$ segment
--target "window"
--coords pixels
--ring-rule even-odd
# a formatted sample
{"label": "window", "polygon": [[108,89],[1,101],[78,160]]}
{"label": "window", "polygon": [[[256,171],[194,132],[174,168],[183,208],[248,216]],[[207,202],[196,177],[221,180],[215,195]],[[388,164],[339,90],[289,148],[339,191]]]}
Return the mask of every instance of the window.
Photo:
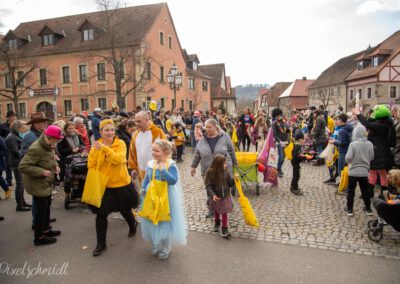
{"label": "window", "polygon": [[162,45],[163,47],[164,43],[164,33],[162,32],[160,32],[160,45]]}
{"label": "window", "polygon": [[26,118],[26,103],[19,103],[19,112],[20,118]]}
{"label": "window", "polygon": [[161,103],[160,101],[161,107],[161,108],[165,108],[165,98],[161,98]]}
{"label": "window", "polygon": [[88,79],[87,69],[87,65],[79,65],[80,82],[86,82]]}
{"label": "window", "polygon": [[184,100],[181,100],[181,108],[183,111],[184,107]]}
{"label": "window", "polygon": [[64,116],[71,116],[72,114],[72,101],[70,100],[65,100],[64,103]]}
{"label": "window", "polygon": [[368,88],[367,89],[367,99],[371,99],[372,97],[372,88],[370,87]]}
{"label": "window", "polygon": [[107,109],[107,105],[106,98],[100,98],[98,99],[98,103],[99,109],[100,107],[103,111]]}
{"label": "window", "polygon": [[5,74],[5,87],[8,88],[12,88],[12,80],[11,75],[12,74],[9,73]]}
{"label": "window", "polygon": [[358,89],[357,95],[358,99],[362,99],[362,89]]}
{"label": "window", "polygon": [[6,108],[7,106],[7,112],[12,111],[14,110],[13,105],[13,103],[7,103]]}
{"label": "window", "polygon": [[195,82],[193,78],[189,78],[189,88],[190,90],[194,90],[195,88]]}
{"label": "window", "polygon": [[357,70],[362,70],[363,68],[363,61],[358,61],[357,64]]}
{"label": "window", "polygon": [[146,79],[149,80],[151,79],[151,64],[152,63],[148,62],[146,64],[146,71],[145,69],[146,75]]}
{"label": "window", "polygon": [[8,41],[8,46],[10,50],[16,50],[18,47],[17,43],[17,39],[12,39]]}
{"label": "window", "polygon": [[83,31],[83,41],[89,41],[94,39],[94,36],[93,29],[86,29],[84,30]]}
{"label": "window", "polygon": [[193,109],[193,101],[191,100],[189,100],[189,110],[192,111]]}
{"label": "window", "polygon": [[197,71],[198,67],[197,69],[197,62],[193,61],[192,64],[192,66],[193,70]]}
{"label": "window", "polygon": [[70,79],[70,67],[66,66],[67,67],[62,67],[62,73],[63,79],[63,83],[66,84],[71,82]]}
{"label": "window", "polygon": [[39,70],[40,76],[40,85],[47,85],[47,78],[46,69],[41,69]]}
{"label": "window", "polygon": [[24,76],[24,72],[22,71],[18,71],[17,74],[17,79],[18,85],[19,87],[23,87],[25,84]]}
{"label": "window", "polygon": [[351,101],[354,100],[354,91],[352,90],[350,90],[349,97],[350,102]]}
{"label": "window", "polygon": [[396,86],[390,86],[390,93],[389,98],[395,98],[397,97],[397,93]]}
{"label": "window", "polygon": [[164,82],[164,67],[160,67],[160,82]]}
{"label": "window", "polygon": [[81,99],[81,109],[82,111],[89,110],[89,100],[87,99]]}
{"label": "window", "polygon": [[379,63],[378,56],[374,57],[373,58],[372,63],[372,67],[374,67],[378,66]]}
{"label": "window", "polygon": [[98,63],[97,66],[98,80],[104,80],[106,79],[105,70],[105,63]]}
{"label": "window", "polygon": [[340,87],[337,87],[336,92],[337,92],[336,95],[339,96],[340,96]]}
{"label": "window", "polygon": [[43,35],[42,39],[43,41],[43,46],[47,46],[54,45],[54,36],[53,34],[49,34],[47,35]]}
{"label": "window", "polygon": [[172,38],[170,35],[168,38],[168,45],[169,49],[172,49]]}
{"label": "window", "polygon": [[208,82],[206,81],[202,81],[202,87],[203,91],[208,91]]}

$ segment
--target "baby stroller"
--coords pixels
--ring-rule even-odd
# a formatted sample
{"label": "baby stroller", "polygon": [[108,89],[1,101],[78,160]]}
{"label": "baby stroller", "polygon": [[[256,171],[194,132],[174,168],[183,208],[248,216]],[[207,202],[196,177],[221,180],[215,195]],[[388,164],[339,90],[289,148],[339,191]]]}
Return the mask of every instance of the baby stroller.
{"label": "baby stroller", "polygon": [[259,191],[258,174],[258,165],[257,161],[258,153],[254,152],[236,152],[236,156],[238,164],[238,166],[234,168],[234,173],[238,173],[240,177],[240,181],[246,185],[246,187],[249,187],[248,183],[250,182],[256,184],[255,189],[256,187],[256,195],[259,195]]}
{"label": "baby stroller", "polygon": [[70,209],[70,203],[82,197],[85,181],[87,174],[88,169],[87,168],[87,156],[82,154],[75,154],[67,157],[65,163],[64,189],[65,194],[64,205],[65,209]]}
{"label": "baby stroller", "polygon": [[384,201],[380,199],[375,199],[373,204],[379,216],[379,218],[375,220],[370,220],[368,223],[368,237],[372,240],[378,242],[383,238],[383,226],[391,225],[396,231],[400,232],[400,204],[388,204]]}

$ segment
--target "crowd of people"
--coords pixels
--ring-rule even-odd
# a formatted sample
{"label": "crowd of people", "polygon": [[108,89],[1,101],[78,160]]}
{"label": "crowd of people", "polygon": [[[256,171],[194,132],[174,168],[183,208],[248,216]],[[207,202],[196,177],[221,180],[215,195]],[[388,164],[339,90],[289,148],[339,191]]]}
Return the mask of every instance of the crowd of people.
{"label": "crowd of people", "polygon": [[[162,259],[168,258],[173,244],[186,245],[187,230],[185,222],[181,180],[177,164],[183,162],[186,147],[191,146],[193,153],[191,168],[192,177],[196,174],[196,168],[200,165],[207,197],[208,217],[214,217],[214,228],[223,238],[229,238],[228,216],[233,207],[231,195],[235,194],[233,178],[237,151],[248,152],[254,148],[257,153],[263,149],[269,130],[273,136],[278,156],[277,174],[281,179],[284,175],[283,167],[288,145],[292,143],[293,148],[290,156],[293,172],[290,190],[293,194],[301,196],[303,192],[299,187],[301,162],[315,158],[314,166],[327,166],[329,178],[325,183],[338,187],[344,167],[348,166],[347,206],[343,209],[347,215],[352,216],[356,184],[359,184],[366,214],[372,214],[371,205],[375,185],[380,184],[379,198],[397,200],[396,186],[389,188],[391,177],[389,171],[400,164],[394,161],[400,161],[400,128],[400,111],[380,104],[365,116],[357,110],[345,114],[340,106],[332,115],[321,106],[301,111],[294,110],[289,118],[278,108],[272,110],[271,117],[261,109],[254,114],[247,107],[239,117],[230,116],[221,112],[204,111],[184,112],[177,108],[173,110],[144,111],[139,107],[133,112],[121,112],[117,106],[109,113],[96,108],[90,116],[85,111],[66,121],[52,121],[42,113],[33,113],[27,122],[18,119],[13,111],[7,112],[5,122],[0,125],[0,185],[5,193],[5,198],[9,198],[15,180],[16,211],[20,212],[31,211],[35,245],[46,245],[55,243],[62,232],[53,229],[50,209],[54,184],[61,183],[67,195],[71,186],[65,178],[66,162],[69,156],[78,154],[88,156],[88,169],[95,169],[107,176],[104,193],[100,206],[89,206],[96,215],[95,225],[98,244],[92,254],[97,257],[106,250],[107,216],[112,212],[119,211],[129,225],[129,237],[135,236],[138,223],[132,210],[145,200],[150,189],[154,187],[165,187],[168,191],[170,220],[155,223],[141,217],[140,223],[143,239],[152,242],[152,253]],[[32,195],[32,205],[25,202],[24,191]],[[332,152],[328,161],[323,154],[327,149]],[[4,170],[6,179],[1,176]]]}

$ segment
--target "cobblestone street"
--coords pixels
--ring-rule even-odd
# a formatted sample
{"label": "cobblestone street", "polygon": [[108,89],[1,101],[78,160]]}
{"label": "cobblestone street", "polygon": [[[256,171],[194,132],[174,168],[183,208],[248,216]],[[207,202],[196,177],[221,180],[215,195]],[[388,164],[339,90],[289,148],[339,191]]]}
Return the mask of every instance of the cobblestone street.
{"label": "cobblestone street", "polygon": [[[304,196],[296,196],[290,193],[289,188],[292,173],[290,164],[287,160],[284,165],[284,177],[279,180],[279,187],[271,187],[263,184],[260,174],[260,196],[255,195],[255,185],[248,188],[244,187],[244,193],[249,199],[260,223],[260,229],[255,229],[245,225],[240,206],[234,197],[234,211],[229,217],[230,230],[233,236],[243,238],[297,245],[308,247],[367,255],[382,256],[400,259],[400,234],[389,226],[385,227],[383,239],[378,243],[369,240],[367,233],[367,222],[377,217],[375,212],[370,218],[363,211],[363,202],[358,197],[361,193],[356,194],[353,217],[349,217],[342,211],[345,205],[346,195],[336,195],[336,187],[323,184],[323,180],[327,179],[328,173],[325,167],[315,167],[308,163],[302,165],[300,185],[304,192]],[[190,230],[214,235],[212,220],[206,218],[207,209],[205,189],[198,168],[196,177],[190,177],[191,149],[187,148],[183,163],[178,164],[183,182],[188,224]],[[59,188],[54,196],[52,207],[63,208],[64,194]],[[73,205],[70,210],[91,214],[85,205]],[[119,219],[119,213],[112,216]]]}

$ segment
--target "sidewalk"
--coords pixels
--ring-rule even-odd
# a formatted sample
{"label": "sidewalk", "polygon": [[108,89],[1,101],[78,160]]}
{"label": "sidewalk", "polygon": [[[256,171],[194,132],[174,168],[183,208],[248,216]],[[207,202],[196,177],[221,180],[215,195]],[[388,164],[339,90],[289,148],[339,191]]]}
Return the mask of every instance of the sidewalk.
{"label": "sidewalk", "polygon": [[[174,247],[169,260],[161,261],[150,255],[150,245],[142,241],[139,231],[137,236],[131,239],[127,237],[128,227],[124,222],[109,218],[108,241],[108,248],[105,254],[96,258],[92,257],[92,251],[95,245],[95,237],[94,216],[61,209],[52,209],[52,216],[58,218],[53,228],[63,230],[56,245],[44,247],[33,247],[30,212],[15,212],[15,202],[8,200],[0,200],[0,216],[4,216],[7,220],[0,222],[0,283],[64,283],[74,283],[79,282],[92,283],[153,283],[161,281],[165,283],[396,283],[400,278],[400,261],[377,257],[372,257],[327,250],[315,249],[276,243],[234,238],[229,241],[212,234],[189,232],[188,247]],[[59,272],[67,275],[36,275],[28,279],[28,269],[22,270],[25,263],[32,268],[38,267],[40,261],[40,267],[59,268]],[[12,268],[20,268],[21,276],[9,276]],[[81,248],[88,245],[87,249]]]}

